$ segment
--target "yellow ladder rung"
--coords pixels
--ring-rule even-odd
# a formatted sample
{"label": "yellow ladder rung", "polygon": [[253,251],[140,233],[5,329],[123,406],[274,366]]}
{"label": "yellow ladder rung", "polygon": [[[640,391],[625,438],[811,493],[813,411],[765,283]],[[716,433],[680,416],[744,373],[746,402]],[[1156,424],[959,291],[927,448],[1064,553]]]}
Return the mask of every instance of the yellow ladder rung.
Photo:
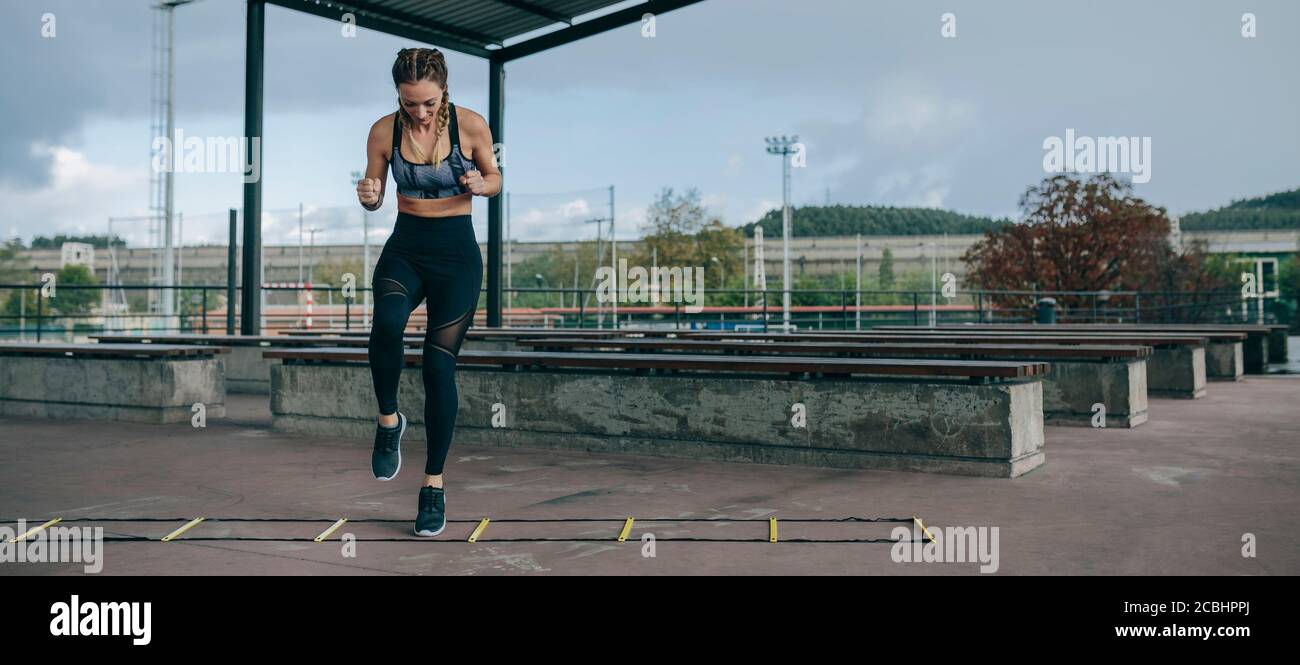
{"label": "yellow ladder rung", "polygon": [[769,527],[769,542],[774,543],[778,542],[778,535],[777,518],[770,518]]}
{"label": "yellow ladder rung", "polygon": [[934,536],[924,524],[922,520],[918,517],[914,515],[913,519],[917,526],[922,530],[932,543],[936,543]]}
{"label": "yellow ladder rung", "polygon": [[336,530],[344,524],[348,520],[345,518],[341,518],[335,522],[335,523],[320,534],[314,539],[314,542],[320,543],[327,538]]}
{"label": "yellow ladder rung", "polygon": [[634,518],[630,517],[626,519],[626,520],[617,540],[619,542],[625,542],[634,522]]}
{"label": "yellow ladder rung", "polygon": [[202,517],[199,517],[192,520],[183,526],[177,529],[161,539],[162,542],[168,542],[175,539],[182,534],[206,519]]}
{"label": "yellow ladder rung", "polygon": [[490,521],[488,518],[483,518],[469,537],[467,542],[476,542],[478,538],[486,528]]}
{"label": "yellow ladder rung", "polygon": [[24,540],[28,537],[44,529],[61,521],[61,518],[55,518],[39,526],[30,529],[24,533],[8,540],[7,542],[12,543],[18,542]]}

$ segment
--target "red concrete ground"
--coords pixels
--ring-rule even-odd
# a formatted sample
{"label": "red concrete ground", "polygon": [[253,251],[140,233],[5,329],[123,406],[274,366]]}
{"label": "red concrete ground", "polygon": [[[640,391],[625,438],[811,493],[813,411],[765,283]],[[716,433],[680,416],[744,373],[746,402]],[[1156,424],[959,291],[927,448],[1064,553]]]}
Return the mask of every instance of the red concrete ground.
{"label": "red concrete ground", "polygon": [[[430,574],[888,574],[978,574],[975,563],[894,563],[889,544],[766,543],[767,523],[637,523],[628,542],[464,542],[479,518],[810,518],[921,516],[931,526],[999,526],[999,574],[1164,574],[1300,575],[1300,376],[1275,376],[1211,384],[1208,398],[1194,401],[1153,400],[1150,422],[1136,430],[1049,427],[1046,465],[1019,479],[987,479],[894,472],[854,471],[455,445],[447,469],[449,517],[454,521],[437,541],[357,542],[356,558],[343,557],[340,542],[156,541],[182,523],[100,523],[108,534],[147,535],[153,541],[105,543],[103,574],[413,575]],[[266,397],[231,396],[228,419],[209,421],[207,429],[88,421],[0,418],[0,515],[11,530],[19,517],[38,524],[52,517],[285,517],[414,519],[424,442],[407,438],[399,479],[380,483],[369,476],[369,441],[298,437],[271,432]],[[493,523],[481,538],[614,538],[622,522],[541,524]],[[252,536],[313,537],[329,524],[204,523],[185,537]],[[891,524],[780,524],[781,538],[888,538]],[[82,564],[0,562],[0,575],[82,575]],[[411,522],[347,524],[339,532],[362,538],[407,538]],[[672,537],[755,538],[753,543],[667,542]],[[641,532],[659,537],[654,558],[642,557]],[[1256,536],[1258,558],[1242,558],[1242,535]]]}

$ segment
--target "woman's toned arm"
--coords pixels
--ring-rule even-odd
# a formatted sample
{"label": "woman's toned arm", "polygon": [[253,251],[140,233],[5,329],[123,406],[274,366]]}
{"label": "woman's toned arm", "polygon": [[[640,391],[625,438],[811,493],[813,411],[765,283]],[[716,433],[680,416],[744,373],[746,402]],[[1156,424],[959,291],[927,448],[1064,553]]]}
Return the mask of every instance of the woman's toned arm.
{"label": "woman's toned arm", "polygon": [[482,116],[477,113],[467,111],[460,120],[466,138],[472,147],[471,155],[479,170],[469,171],[461,177],[461,183],[474,195],[489,197],[497,195],[502,189],[502,180],[496,159],[490,127]]}
{"label": "woman's toned arm", "polygon": [[392,137],[392,115],[381,118],[372,125],[367,141],[367,165],[364,177],[357,184],[358,199],[362,206],[368,210],[376,210],[381,207],[386,186],[388,161]]}

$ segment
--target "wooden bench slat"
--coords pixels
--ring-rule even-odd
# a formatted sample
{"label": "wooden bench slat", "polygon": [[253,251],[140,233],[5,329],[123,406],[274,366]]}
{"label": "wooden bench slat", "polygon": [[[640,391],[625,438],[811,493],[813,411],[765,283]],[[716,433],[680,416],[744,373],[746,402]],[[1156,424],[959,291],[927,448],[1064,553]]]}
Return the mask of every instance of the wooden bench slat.
{"label": "wooden bench slat", "polygon": [[[471,327],[467,332],[467,337],[484,339],[493,338],[509,338],[549,336],[599,337],[624,335],[627,331],[618,331],[610,329],[549,329],[541,328],[535,329],[517,328],[481,328]],[[352,337],[364,337],[369,335],[369,331],[362,329],[344,330],[337,329],[333,330],[293,330],[291,336]]]}
{"label": "wooden bench slat", "polygon": [[[906,330],[887,330],[866,332],[838,331],[790,333],[734,332],[707,330],[686,330],[628,329],[595,331],[560,331],[552,334],[534,333],[518,333],[508,329],[471,329],[467,333],[467,339],[533,339],[544,336],[601,339],[626,338],[663,338],[668,337],[723,340],[730,339],[767,339],[775,341],[825,341],[833,339],[855,342],[894,342],[911,335],[923,335],[927,342],[965,343],[973,340],[985,343],[996,344],[1007,338],[1017,343],[1036,344],[1092,344],[1186,346],[1205,345],[1205,336],[1192,334],[1154,333],[1098,333],[1081,331],[1073,334],[1051,333],[1033,335],[1011,331],[1004,333],[990,331],[985,333],[926,329]],[[356,332],[351,337],[366,337],[368,333]]]}
{"label": "wooden bench slat", "polygon": [[[1006,330],[1103,330],[1132,331],[1143,330],[1176,332],[1174,331],[1263,332],[1279,328],[1286,329],[1285,325],[1269,324],[1235,324],[1215,323],[1193,324],[1127,323],[1067,323],[1045,324],[1021,323],[974,323],[956,324],[937,324],[937,329]],[[904,329],[925,328],[925,326],[912,326],[894,324],[876,327],[880,329]]]}
{"label": "wooden bench slat", "polygon": [[[831,354],[836,353],[856,353],[886,356],[891,354],[942,355],[978,355],[994,357],[1120,359],[1148,357],[1152,352],[1149,346],[1083,345],[1033,345],[1025,344],[979,345],[943,343],[868,343],[833,341],[788,342],[754,341],[739,342],[692,339],[599,338],[595,339],[560,337],[519,339],[519,345],[536,348],[628,348],[728,350],[794,354],[805,353]],[[185,343],[242,346],[368,347],[368,338],[334,338],[291,336],[162,335],[158,336],[100,335],[101,343]],[[424,338],[407,336],[404,340],[406,346],[416,348],[422,346]]]}
{"label": "wooden bench slat", "polygon": [[[801,333],[816,336],[836,336],[868,334],[893,336],[948,337],[979,337],[1018,339],[1090,338],[1104,340],[1119,338],[1184,340],[1189,339],[1204,339],[1208,333],[1190,332],[1103,331],[997,331],[933,329],[920,328],[907,330],[897,329],[870,330],[862,333],[848,332],[819,332]],[[1245,339],[1245,333],[1212,333],[1217,335],[1221,334],[1234,339]]]}
{"label": "wooden bench slat", "polygon": [[230,353],[231,349],[225,346],[176,345],[164,344],[120,344],[88,343],[84,344],[68,343],[7,343],[0,343],[0,354],[9,355],[41,355],[121,357],[155,357],[200,356],[226,353]]}
{"label": "wooden bench slat", "polygon": [[[364,337],[348,338],[339,338],[308,336],[258,335],[260,336],[187,334],[173,335],[93,335],[89,337],[102,343],[123,344],[151,344],[246,346],[283,346],[306,345],[320,346],[358,343],[364,345],[368,343],[368,339]],[[408,337],[408,341],[415,339]]]}
{"label": "wooden bench slat", "polygon": [[[1191,328],[1180,330],[1166,330],[1140,327],[1116,329],[1085,326],[1060,328],[1053,326],[1021,327],[950,326],[944,325],[936,328],[897,326],[882,326],[871,329],[885,333],[960,334],[1020,336],[1025,335],[1054,336],[1069,336],[1076,335],[1126,336],[1148,334],[1203,337],[1217,341],[1240,341],[1245,340],[1250,331],[1240,330],[1217,330],[1201,328]],[[1268,332],[1261,329],[1256,334]]]}
{"label": "wooden bench slat", "polygon": [[[647,354],[547,353],[525,351],[467,351],[460,352],[459,363],[467,365],[498,365],[599,368],[610,369],[665,369],[842,374],[913,375],[1002,378],[1022,378],[1042,375],[1048,371],[1048,364],[1039,362],[968,361],[960,360],[905,360],[826,358],[740,358],[736,357]],[[368,361],[368,351],[338,347],[334,348],[274,349],[265,351],[262,357],[286,360]],[[422,350],[406,350],[406,364],[418,364],[421,360]]]}
{"label": "wooden bench slat", "polygon": [[576,348],[665,349],[727,351],[750,351],[764,353],[838,353],[943,355],[948,354],[1051,358],[1126,359],[1149,357],[1152,351],[1151,346],[1059,345],[1026,345],[1022,344],[990,345],[907,343],[805,342],[768,342],[748,341],[736,342],[694,339],[634,339],[588,340],[556,338],[538,338],[519,341],[519,345],[535,348]]}
{"label": "wooden bench slat", "polygon": [[931,335],[897,331],[882,333],[731,333],[709,331],[705,332],[683,332],[682,337],[689,339],[750,340],[803,341],[897,342],[906,340],[929,342],[996,344],[1107,344],[1161,346],[1203,346],[1206,342],[1204,337],[1192,335],[1148,335],[1140,334],[1113,336],[1079,334],[1071,336],[1012,336],[992,334],[981,335],[936,333]]}

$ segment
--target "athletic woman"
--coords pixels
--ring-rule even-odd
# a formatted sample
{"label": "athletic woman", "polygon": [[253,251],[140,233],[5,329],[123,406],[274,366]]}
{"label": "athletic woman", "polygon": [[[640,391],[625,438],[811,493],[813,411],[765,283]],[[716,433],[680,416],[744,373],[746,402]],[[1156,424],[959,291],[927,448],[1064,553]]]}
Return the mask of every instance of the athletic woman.
{"label": "athletic woman", "polygon": [[382,206],[389,167],[397,188],[398,218],[373,271],[374,308],[368,355],[378,407],[378,420],[372,456],[372,472],[379,481],[393,479],[401,468],[401,440],[408,420],[398,409],[397,395],[405,348],[403,336],[410,313],[423,301],[427,301],[427,320],[422,353],[422,375],[425,397],[426,459],[415,527],[416,536],[437,536],[445,527],[444,465],[452,439],[458,404],[455,375],[458,352],[477,307],[482,275],[482,258],[471,222],[471,196],[494,196],[501,190],[501,176],[495,162],[491,131],[481,115],[450,103],[447,69],[443,55],[437,49],[401,49],[391,71],[398,94],[398,110],[375,121],[367,139],[367,170],[356,189],[360,204],[370,211]]}

